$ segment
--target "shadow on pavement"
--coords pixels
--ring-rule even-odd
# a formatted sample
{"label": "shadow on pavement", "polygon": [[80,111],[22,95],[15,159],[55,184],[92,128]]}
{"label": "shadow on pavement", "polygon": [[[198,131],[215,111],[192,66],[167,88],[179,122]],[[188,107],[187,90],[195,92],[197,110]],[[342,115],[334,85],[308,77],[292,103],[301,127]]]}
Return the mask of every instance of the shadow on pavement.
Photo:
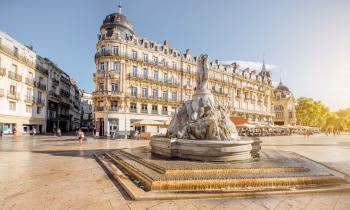
{"label": "shadow on pavement", "polygon": [[79,157],[91,158],[95,158],[92,156],[97,153],[102,153],[110,150],[108,149],[94,149],[92,150],[57,150],[51,151],[53,150],[41,151],[32,151],[32,153],[51,154],[49,155],[60,156]]}

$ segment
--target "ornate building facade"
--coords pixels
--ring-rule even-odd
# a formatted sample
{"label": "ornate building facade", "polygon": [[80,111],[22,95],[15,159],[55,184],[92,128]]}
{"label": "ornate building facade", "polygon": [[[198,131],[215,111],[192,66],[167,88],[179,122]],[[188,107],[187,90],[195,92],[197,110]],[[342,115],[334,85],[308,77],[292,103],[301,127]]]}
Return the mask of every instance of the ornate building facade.
{"label": "ornate building facade", "polygon": [[[113,132],[125,133],[136,128],[131,126],[133,122],[144,120],[153,120],[168,123],[173,115],[184,100],[190,99],[196,85],[195,81],[197,62],[197,56],[192,55],[189,49],[183,52],[169,46],[167,41],[160,43],[143,38],[136,34],[130,21],[120,11],[106,16],[100,28],[100,32],[96,46],[97,50],[95,55],[96,71],[93,76],[95,90],[92,94],[95,125],[100,135],[108,136]],[[244,118],[249,122],[272,123],[273,112],[272,107],[272,85],[270,72],[266,68],[264,63],[260,72],[248,68],[243,69],[236,63],[225,65],[216,60],[209,62],[209,86],[217,100],[231,108],[233,117]]]}
{"label": "ornate building facade", "polygon": [[14,134],[19,135],[29,133],[34,127],[39,134],[46,131],[46,119],[47,85],[47,80],[48,72],[41,64],[38,59],[38,55],[33,51],[31,46],[25,46],[18,42],[7,34],[0,31],[0,131],[6,134]]}
{"label": "ornate building facade", "polygon": [[91,94],[84,91],[81,91],[81,128],[85,130],[92,130],[94,126],[93,124],[93,120],[92,105],[93,104],[92,100],[92,96]]}
{"label": "ornate building facade", "polygon": [[295,110],[296,100],[292,93],[287,86],[285,86],[281,81],[278,86],[274,89],[274,93],[273,102],[275,116],[274,119],[274,124],[277,125],[290,125],[295,126],[297,121],[296,116],[296,108]]}

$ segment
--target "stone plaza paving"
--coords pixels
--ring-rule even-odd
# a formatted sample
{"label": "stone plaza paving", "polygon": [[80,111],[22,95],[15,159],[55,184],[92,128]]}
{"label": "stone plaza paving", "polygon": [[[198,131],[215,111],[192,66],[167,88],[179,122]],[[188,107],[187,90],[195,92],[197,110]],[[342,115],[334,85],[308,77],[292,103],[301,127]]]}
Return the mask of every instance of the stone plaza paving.
{"label": "stone plaza paving", "polygon": [[[350,192],[270,196],[250,198],[201,199],[185,200],[137,201],[132,201],[117,183],[113,183],[92,156],[95,153],[117,148],[128,148],[147,145],[149,141],[133,140],[97,140],[90,138],[82,145],[73,137],[63,137],[43,136],[27,137],[5,137],[0,140],[0,209],[6,210],[11,209],[33,209],[37,210],[44,209],[119,209],[164,209],[168,210],[177,209],[181,210],[200,209],[252,209],[256,210],[263,209],[308,209],[312,210],[335,209],[350,209]],[[262,137],[263,143],[263,148],[291,151],[298,153],[342,172],[350,175],[350,135],[327,136],[323,135],[313,136],[308,139],[302,136],[284,137]]]}

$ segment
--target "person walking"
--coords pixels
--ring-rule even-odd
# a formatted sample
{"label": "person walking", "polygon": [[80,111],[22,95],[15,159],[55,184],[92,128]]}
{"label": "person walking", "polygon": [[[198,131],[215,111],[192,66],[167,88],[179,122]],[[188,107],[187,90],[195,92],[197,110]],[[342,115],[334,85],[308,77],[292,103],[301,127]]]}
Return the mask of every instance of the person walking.
{"label": "person walking", "polygon": [[32,130],[32,135],[35,136],[36,134],[36,128],[34,126]]}
{"label": "person walking", "polygon": [[80,128],[78,132],[78,137],[81,145],[83,142],[84,134],[81,128]]}
{"label": "person walking", "polygon": [[61,129],[59,128],[58,127],[57,132],[58,137],[61,137]]}

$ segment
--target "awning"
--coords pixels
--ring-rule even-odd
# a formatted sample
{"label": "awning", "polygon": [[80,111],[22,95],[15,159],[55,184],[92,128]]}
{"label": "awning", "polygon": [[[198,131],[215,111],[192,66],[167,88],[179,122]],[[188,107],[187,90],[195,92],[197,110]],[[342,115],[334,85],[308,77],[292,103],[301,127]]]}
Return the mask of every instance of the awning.
{"label": "awning", "polygon": [[248,123],[248,122],[245,118],[239,117],[232,117],[230,118],[233,123],[237,126],[237,125],[244,124]]}
{"label": "awning", "polygon": [[131,126],[165,126],[167,125],[165,121],[163,122],[152,120],[146,119],[144,120],[143,120],[131,123]]}
{"label": "awning", "polygon": [[252,124],[245,123],[243,124],[236,125],[237,128],[255,128],[256,126]]}

